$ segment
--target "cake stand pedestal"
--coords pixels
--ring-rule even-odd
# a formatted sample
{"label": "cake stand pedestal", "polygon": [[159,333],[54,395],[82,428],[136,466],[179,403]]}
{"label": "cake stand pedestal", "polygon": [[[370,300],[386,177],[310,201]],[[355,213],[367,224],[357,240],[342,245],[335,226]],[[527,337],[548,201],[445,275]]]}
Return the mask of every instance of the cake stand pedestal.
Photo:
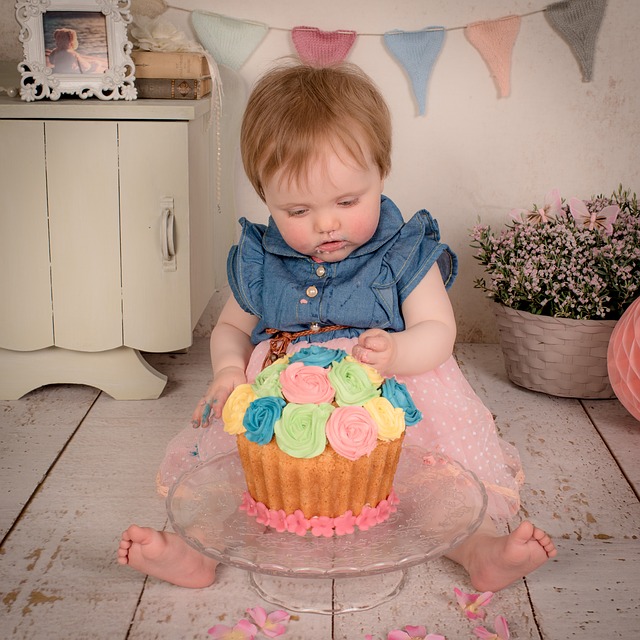
{"label": "cake stand pedestal", "polygon": [[[355,534],[329,538],[315,537],[309,532],[303,537],[290,533],[280,533],[259,523],[238,508],[246,487],[241,464],[236,451],[221,454],[185,473],[171,489],[167,498],[167,509],[174,531],[198,551],[220,562],[250,571],[250,584],[264,600],[294,611],[333,614],[372,608],[395,597],[403,589],[407,568],[444,555],[479,528],[486,511],[487,497],[484,487],[474,474],[449,458],[408,445],[403,450],[394,482],[394,490],[400,501],[396,512],[386,521],[367,531],[356,530]],[[303,582],[318,579],[340,580],[342,586],[354,585],[354,599],[348,604],[323,608],[304,600]],[[373,580],[365,580],[372,575],[380,576]]]}

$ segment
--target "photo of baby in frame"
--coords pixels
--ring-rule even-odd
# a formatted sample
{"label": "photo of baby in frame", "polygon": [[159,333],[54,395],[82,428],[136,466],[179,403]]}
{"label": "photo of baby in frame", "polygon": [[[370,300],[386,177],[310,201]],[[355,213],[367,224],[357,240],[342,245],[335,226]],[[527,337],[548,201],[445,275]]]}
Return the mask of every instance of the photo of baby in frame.
{"label": "photo of baby in frame", "polygon": [[52,68],[54,73],[104,73],[109,66],[107,41],[106,18],[102,13],[82,11],[50,11],[43,15],[43,26],[47,66]]}
{"label": "photo of baby in frame", "polygon": [[20,38],[24,48],[24,60],[17,66],[21,74],[20,97],[27,102],[44,99],[57,100],[64,94],[74,94],[83,99],[94,97],[104,100],[134,100],[138,97],[135,85],[135,66],[131,58],[132,47],[126,29],[132,20],[127,0],[38,0],[15,0],[17,21],[20,25]]}

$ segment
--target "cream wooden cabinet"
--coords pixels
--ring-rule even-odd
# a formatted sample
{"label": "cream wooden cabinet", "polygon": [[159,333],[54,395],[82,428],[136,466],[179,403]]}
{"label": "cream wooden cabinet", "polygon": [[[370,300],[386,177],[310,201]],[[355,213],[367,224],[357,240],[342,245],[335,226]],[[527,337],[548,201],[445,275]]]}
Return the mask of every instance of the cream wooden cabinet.
{"label": "cream wooden cabinet", "polygon": [[0,277],[0,399],[14,399],[41,385],[59,382],[82,383],[98,387],[118,399],[158,398],[167,379],[145,362],[139,351],[165,352],[183,349],[191,345],[193,329],[214,291],[215,149],[211,142],[214,130],[207,130],[210,101],[141,101],[125,104],[75,100],[26,104],[9,98],[0,100],[0,251],[2,262]]}

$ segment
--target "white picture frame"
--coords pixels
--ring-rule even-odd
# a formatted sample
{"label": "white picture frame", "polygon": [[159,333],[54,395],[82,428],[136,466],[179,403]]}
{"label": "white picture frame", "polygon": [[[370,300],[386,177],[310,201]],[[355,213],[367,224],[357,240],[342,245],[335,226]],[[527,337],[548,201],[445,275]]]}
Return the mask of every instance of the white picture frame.
{"label": "white picture frame", "polygon": [[132,100],[138,98],[135,86],[135,66],[131,58],[132,46],[128,39],[127,26],[131,21],[130,0],[16,0],[16,17],[20,25],[19,38],[24,48],[24,60],[17,66],[21,75],[20,97],[27,102],[43,99],[57,100],[64,94],[76,95],[83,99],[94,96],[102,100]]}

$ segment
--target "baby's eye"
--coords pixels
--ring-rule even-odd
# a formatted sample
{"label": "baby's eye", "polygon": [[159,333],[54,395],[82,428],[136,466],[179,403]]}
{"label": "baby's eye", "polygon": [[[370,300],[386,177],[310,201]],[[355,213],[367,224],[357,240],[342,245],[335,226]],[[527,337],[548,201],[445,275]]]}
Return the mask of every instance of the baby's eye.
{"label": "baby's eye", "polygon": [[342,200],[338,202],[338,206],[341,207],[345,208],[353,206],[358,203],[358,199],[356,198],[352,198],[354,199],[348,199]]}
{"label": "baby's eye", "polygon": [[296,209],[292,210],[288,210],[288,215],[291,217],[299,217],[305,214],[308,210],[306,209]]}

